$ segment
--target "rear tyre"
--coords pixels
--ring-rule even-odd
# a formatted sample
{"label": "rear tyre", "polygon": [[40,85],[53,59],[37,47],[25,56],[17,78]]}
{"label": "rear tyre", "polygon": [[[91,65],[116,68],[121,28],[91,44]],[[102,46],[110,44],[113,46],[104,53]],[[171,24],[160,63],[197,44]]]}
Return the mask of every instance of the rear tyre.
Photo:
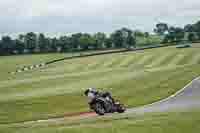
{"label": "rear tyre", "polygon": [[117,110],[118,113],[124,113],[126,110],[126,108],[122,105],[120,105]]}
{"label": "rear tyre", "polygon": [[105,110],[103,106],[101,105],[103,104],[101,104],[97,102],[96,104],[95,102],[94,108],[95,112],[99,115],[104,115],[105,114]]}

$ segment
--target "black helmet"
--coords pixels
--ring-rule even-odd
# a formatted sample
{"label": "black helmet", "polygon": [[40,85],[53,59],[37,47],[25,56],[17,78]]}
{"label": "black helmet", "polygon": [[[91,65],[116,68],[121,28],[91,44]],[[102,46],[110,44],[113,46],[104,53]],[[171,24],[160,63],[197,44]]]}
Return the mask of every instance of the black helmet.
{"label": "black helmet", "polygon": [[85,90],[84,94],[87,96],[89,92],[96,93],[94,92],[98,92],[94,89],[96,88],[89,88]]}
{"label": "black helmet", "polygon": [[85,96],[87,96],[90,90],[88,89],[87,88],[84,92]]}

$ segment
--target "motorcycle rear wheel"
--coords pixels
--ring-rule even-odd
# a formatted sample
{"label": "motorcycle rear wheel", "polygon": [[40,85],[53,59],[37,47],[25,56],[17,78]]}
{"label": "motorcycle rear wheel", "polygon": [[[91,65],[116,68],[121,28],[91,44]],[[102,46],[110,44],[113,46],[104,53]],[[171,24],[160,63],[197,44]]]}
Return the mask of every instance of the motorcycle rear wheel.
{"label": "motorcycle rear wheel", "polygon": [[117,110],[118,113],[124,113],[126,110],[126,108],[122,105],[120,105]]}

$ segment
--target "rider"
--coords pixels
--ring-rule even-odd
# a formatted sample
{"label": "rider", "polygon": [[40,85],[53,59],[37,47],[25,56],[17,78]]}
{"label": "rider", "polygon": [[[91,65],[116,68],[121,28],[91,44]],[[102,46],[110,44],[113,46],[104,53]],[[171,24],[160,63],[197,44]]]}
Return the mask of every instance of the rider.
{"label": "rider", "polygon": [[87,96],[89,100],[89,104],[93,101],[94,97],[95,99],[97,95],[98,97],[98,95],[105,98],[106,100],[112,102],[114,105],[114,100],[109,92],[100,92],[94,88],[90,88],[86,89],[84,93],[85,95],[86,96]]}

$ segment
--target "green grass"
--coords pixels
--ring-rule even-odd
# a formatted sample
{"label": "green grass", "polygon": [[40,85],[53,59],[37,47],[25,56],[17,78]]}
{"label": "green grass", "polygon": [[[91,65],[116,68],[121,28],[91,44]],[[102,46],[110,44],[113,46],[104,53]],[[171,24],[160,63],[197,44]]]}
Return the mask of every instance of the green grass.
{"label": "green grass", "polygon": [[[49,65],[45,68],[17,74],[18,75],[10,75],[6,72],[15,70],[15,69],[23,64],[33,64],[42,61],[64,56],[59,54],[24,56],[8,57],[4,57],[0,60],[5,63],[0,63],[0,72],[1,76],[0,81],[0,124],[5,124],[32,120],[52,118],[55,117],[61,117],[67,113],[76,112],[88,111],[87,99],[83,95],[84,88],[91,87],[103,88],[113,93],[114,97],[121,100],[127,107],[135,107],[146,104],[151,103],[164,98],[174,93],[183,87],[193,79],[200,74],[199,66],[200,57],[199,48],[178,49],[174,47],[169,47],[167,48],[151,49],[143,51],[103,55],[78,59],[68,60]],[[180,58],[183,54],[185,58]]]}
{"label": "green grass", "polygon": [[174,112],[150,113],[141,115],[132,114],[107,116],[108,117],[100,117],[88,119],[76,120],[62,120],[55,122],[46,122],[23,124],[8,125],[0,126],[0,132],[5,133],[28,133],[26,132],[33,133],[66,133],[70,132],[77,133],[114,133],[129,133],[131,132],[142,133],[186,133],[190,132],[194,133],[198,133],[200,129],[199,123],[200,121],[199,113],[199,109],[193,109],[189,110]]}

